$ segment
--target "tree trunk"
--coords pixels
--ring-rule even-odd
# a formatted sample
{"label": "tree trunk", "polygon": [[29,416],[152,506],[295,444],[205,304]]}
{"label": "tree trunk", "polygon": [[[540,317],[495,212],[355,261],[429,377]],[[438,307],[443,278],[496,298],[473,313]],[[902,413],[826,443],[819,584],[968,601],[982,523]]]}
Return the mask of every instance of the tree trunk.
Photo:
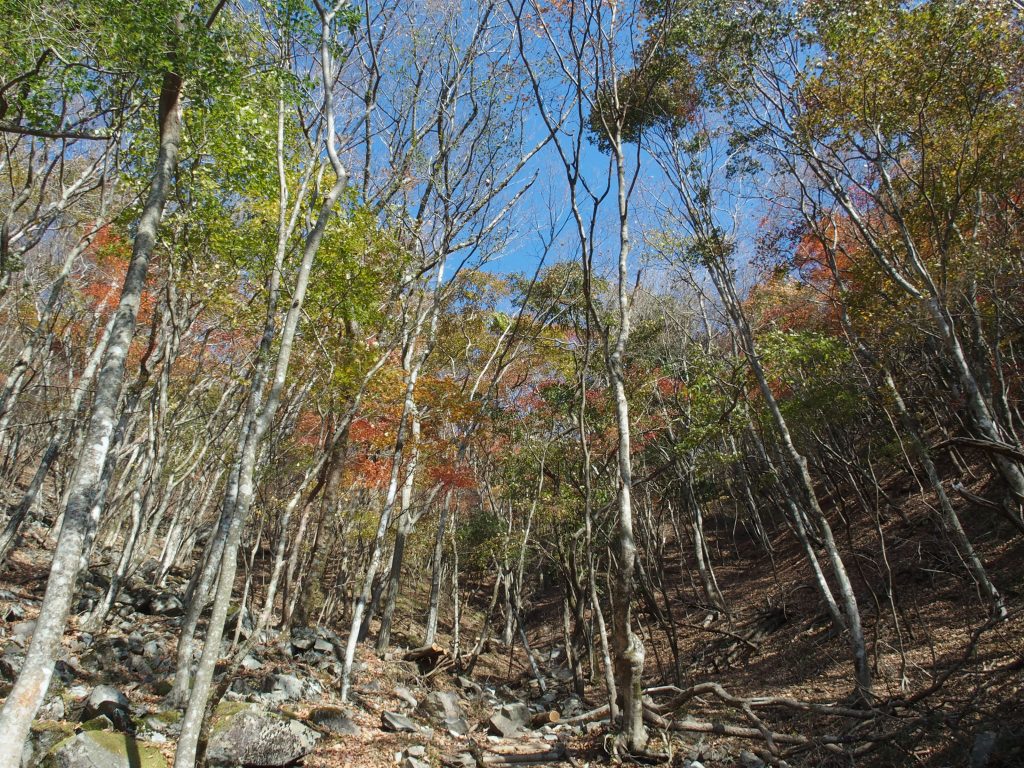
{"label": "tree trunk", "polygon": [[181,76],[168,72],[163,75],[159,106],[159,147],[152,184],[141,215],[110,339],[104,352],[98,377],[89,425],[70,489],[45,595],[32,639],[20,674],[0,713],[0,766],[14,766],[18,764],[30,724],[48,688],[87,544],[98,521],[92,515],[99,501],[96,497],[115,426],[115,413],[124,382],[124,371],[151,256],[176,167],[181,133]]}

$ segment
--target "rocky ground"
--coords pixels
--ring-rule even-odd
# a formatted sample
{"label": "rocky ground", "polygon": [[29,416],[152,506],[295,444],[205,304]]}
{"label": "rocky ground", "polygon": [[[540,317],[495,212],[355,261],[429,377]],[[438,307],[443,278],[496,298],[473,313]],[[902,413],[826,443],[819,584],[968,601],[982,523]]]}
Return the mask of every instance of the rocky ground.
{"label": "rocky ground", "polygon": [[[837,714],[830,708],[848,701],[850,673],[845,645],[823,618],[796,547],[781,540],[770,566],[752,568],[749,553],[717,549],[718,579],[733,602],[728,619],[690,601],[680,561],[658,564],[670,576],[672,624],[659,624],[639,613],[646,646],[652,746],[668,765],[695,768],[756,768],[760,766],[928,766],[932,768],[1010,768],[1024,765],[1024,597],[1019,566],[1023,542],[978,520],[973,533],[1012,607],[1009,621],[984,626],[980,601],[964,598],[963,573],[931,536],[925,512],[909,506],[884,522],[893,579],[898,579],[900,622],[894,622],[881,592],[862,596],[880,704],[871,718]],[[442,655],[411,662],[401,645],[382,658],[361,647],[348,706],[338,702],[343,638],[327,627],[298,627],[285,642],[268,637],[246,656],[210,720],[205,759],[213,766],[282,766],[301,763],[312,768],[607,764],[610,744],[601,681],[592,681],[586,701],[575,696],[562,642],[559,595],[534,594],[525,619],[542,687],[521,647],[492,644],[467,678]],[[172,761],[181,713],[167,705],[183,604],[185,573],[174,576],[158,591],[139,578],[124,589],[103,633],[90,634],[77,626],[106,584],[100,567],[85,578],[49,691],[24,752],[24,768],[164,768]],[[0,578],[0,697],[6,693],[21,667],[49,570],[46,531],[35,529]],[[867,584],[879,565],[858,554],[877,550],[876,544],[851,538],[846,543]],[[683,702],[671,669],[670,643],[675,641],[685,686],[695,686]],[[467,600],[464,633],[473,639],[480,619]],[[249,623],[234,614],[227,636],[248,637]],[[864,749],[852,760],[824,737]],[[423,636],[419,627],[405,627],[397,641]],[[764,733],[784,739],[771,750]],[[410,581],[410,600],[420,587]]]}
{"label": "rocky ground", "polygon": [[[213,766],[285,766],[301,762],[311,767],[400,766],[406,768],[515,764],[588,765],[605,761],[601,744],[607,722],[587,712],[598,703],[582,701],[570,692],[571,673],[560,663],[560,649],[536,655],[544,676],[543,692],[537,680],[523,674],[527,665],[518,652],[510,664],[504,649],[496,648],[481,659],[476,680],[446,670],[443,655],[418,662],[404,660],[402,648],[379,658],[371,654],[356,663],[352,700],[347,707],[337,703],[343,648],[341,638],[328,628],[296,628],[287,642],[255,645],[215,710],[209,728],[205,759]],[[182,613],[182,581],[173,582],[159,593],[138,582],[121,594],[108,630],[95,635],[77,629],[77,617],[72,620],[46,701],[39,713],[23,755],[24,768],[162,768],[171,763],[182,714],[165,703],[174,666],[175,639]],[[19,553],[14,560],[22,568],[7,584],[32,575],[21,587],[0,589],[0,694],[10,687],[23,660],[44,584],[30,555]],[[696,739],[675,756],[675,765],[714,768],[737,765],[749,768],[765,764],[751,752],[730,752]],[[102,579],[94,575],[84,588],[81,611],[101,587]],[[503,667],[509,679],[498,682]],[[248,635],[245,621],[240,636]]]}

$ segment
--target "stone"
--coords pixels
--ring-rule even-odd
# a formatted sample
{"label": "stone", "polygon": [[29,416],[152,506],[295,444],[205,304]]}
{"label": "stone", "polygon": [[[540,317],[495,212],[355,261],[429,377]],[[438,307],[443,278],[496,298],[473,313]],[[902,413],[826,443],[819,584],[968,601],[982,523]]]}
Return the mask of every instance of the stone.
{"label": "stone", "polygon": [[60,721],[65,719],[66,715],[66,708],[65,703],[62,697],[58,695],[50,698],[40,707],[36,714],[36,719],[50,721]]}
{"label": "stone", "polygon": [[81,730],[86,731],[108,731],[115,730],[112,721],[105,715],[100,715],[93,718],[83,721],[80,725]]}
{"label": "stone", "polygon": [[461,737],[469,735],[471,731],[471,727],[465,717],[459,717],[453,718],[445,718],[441,725],[454,737]]}
{"label": "stone", "polygon": [[499,709],[499,713],[508,719],[522,727],[527,725],[531,720],[532,714],[529,708],[525,703],[519,702],[515,702],[502,705]]}
{"label": "stone", "polygon": [[264,679],[262,689],[265,693],[269,694],[268,698],[278,701],[293,701],[302,699],[304,692],[304,684],[297,676],[286,674],[273,674]]}
{"label": "stone", "polygon": [[50,721],[37,719],[32,723],[28,737],[23,748],[21,764],[23,768],[36,768],[54,745],[74,736],[75,732],[73,724],[60,721]]}
{"label": "stone", "polygon": [[581,701],[577,696],[573,695],[563,700],[558,708],[560,713],[564,717],[571,717],[583,712],[583,706]]}
{"label": "stone", "polygon": [[292,648],[300,652],[309,650],[313,648],[317,639],[315,632],[308,628],[294,628],[291,634],[291,644]]}
{"label": "stone", "polygon": [[765,768],[765,763],[755,754],[748,750],[741,750],[739,757],[739,763],[742,768]]}
{"label": "stone", "polygon": [[422,745],[412,745],[405,749],[402,756],[409,756],[421,758],[426,756],[426,747]]}
{"label": "stone", "polygon": [[46,768],[166,768],[167,763],[163,755],[155,746],[137,741],[127,734],[99,731],[87,731],[64,740],[53,747],[44,759],[42,765]]}
{"label": "stone", "polygon": [[333,643],[328,640],[321,638],[317,638],[313,645],[313,650],[319,652],[327,654],[335,654],[335,647]]}
{"label": "stone", "polygon": [[34,633],[36,625],[36,620],[22,621],[15,624],[11,630],[13,638],[16,642],[23,644],[27,642]]}
{"label": "stone", "polygon": [[313,751],[319,736],[315,731],[300,722],[249,707],[221,706],[215,715],[207,751],[207,762],[213,766],[244,766],[248,768],[276,768],[292,764]]}
{"label": "stone", "polygon": [[411,691],[404,686],[396,686],[394,689],[394,695],[411,708],[414,709],[418,707],[418,701]]}
{"label": "stone", "polygon": [[312,710],[308,718],[309,722],[334,735],[359,735],[362,731],[345,710],[335,707],[319,707]]}
{"label": "stone", "polygon": [[408,733],[417,732],[418,729],[415,723],[408,717],[399,713],[384,711],[381,715],[381,721],[383,730],[391,732]]}
{"label": "stone", "polygon": [[154,596],[147,601],[146,610],[153,615],[159,615],[171,617],[175,617],[184,615],[184,605],[180,598],[171,593],[162,593]]}
{"label": "stone", "polygon": [[416,708],[416,713],[435,724],[441,723],[448,719],[456,719],[463,716],[458,695],[451,691],[431,691],[419,704]]}
{"label": "stone", "polygon": [[491,734],[505,738],[511,738],[521,730],[521,724],[511,720],[500,713],[496,713],[489,718],[489,730]]}
{"label": "stone", "polygon": [[180,734],[181,726],[181,722],[183,715],[181,711],[176,709],[168,709],[147,715],[144,719],[144,724],[150,731],[164,735],[176,736]]}
{"label": "stone", "polygon": [[80,719],[84,722],[92,720],[100,716],[106,716],[117,730],[128,733],[132,732],[134,727],[131,718],[128,699],[114,687],[107,685],[100,685],[93,689],[86,702]]}
{"label": "stone", "polygon": [[429,768],[429,763],[416,757],[408,756],[404,758],[401,764],[401,768]]}
{"label": "stone", "polygon": [[261,669],[264,664],[251,655],[246,655],[240,663],[242,668],[250,671]]}

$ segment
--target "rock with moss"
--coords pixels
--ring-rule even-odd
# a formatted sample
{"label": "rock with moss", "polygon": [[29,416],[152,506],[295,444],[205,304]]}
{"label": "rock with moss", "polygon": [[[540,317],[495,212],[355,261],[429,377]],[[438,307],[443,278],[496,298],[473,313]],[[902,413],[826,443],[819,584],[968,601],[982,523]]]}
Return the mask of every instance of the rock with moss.
{"label": "rock with moss", "polygon": [[65,721],[49,720],[36,720],[32,724],[29,736],[24,746],[22,760],[22,768],[35,768],[54,745],[73,736],[75,732],[74,725]]}
{"label": "rock with moss", "polygon": [[213,766],[244,766],[248,768],[272,768],[289,765],[301,759],[312,751],[319,737],[315,731],[300,722],[251,707],[227,708],[222,706],[218,708],[211,727],[211,733],[206,755],[208,763]]}
{"label": "rock with moss", "polygon": [[167,768],[167,762],[162,753],[153,745],[138,741],[126,734],[100,731],[90,731],[77,734],[60,742],[49,751],[42,763],[43,768]]}

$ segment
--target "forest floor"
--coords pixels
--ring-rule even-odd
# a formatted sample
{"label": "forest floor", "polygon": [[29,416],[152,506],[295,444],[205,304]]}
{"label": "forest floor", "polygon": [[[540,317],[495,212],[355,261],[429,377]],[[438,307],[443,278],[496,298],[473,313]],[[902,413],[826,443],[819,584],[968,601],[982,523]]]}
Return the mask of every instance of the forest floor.
{"label": "forest floor", "polygon": [[[1024,542],[990,511],[962,506],[959,513],[1009,608],[1009,620],[992,623],[963,566],[952,555],[927,506],[933,501],[902,473],[882,480],[877,513],[834,507],[829,514],[857,589],[874,674],[876,699],[869,708],[854,702],[849,649],[827,619],[794,536],[782,525],[775,534],[773,556],[760,555],[751,543],[734,548],[731,518],[710,516],[706,523],[717,579],[730,607],[728,616],[707,609],[677,545],[669,561],[645,564],[664,573],[659,611],[670,605],[671,623],[642,607],[637,614],[647,650],[646,685],[652,689],[652,745],[677,766],[906,766],[990,768],[1024,765]],[[315,768],[442,764],[442,758],[465,753],[472,738],[491,757],[498,752],[541,753],[564,745],[574,765],[606,764],[606,725],[585,713],[606,703],[599,680],[577,701],[564,662],[560,591],[552,589],[529,596],[526,617],[527,634],[548,692],[542,695],[520,643],[506,649],[491,641],[469,681],[444,668],[430,674],[403,660],[401,646],[412,647],[422,630],[401,607],[395,630],[396,650],[380,659],[367,646],[360,648],[353,701],[346,711],[359,733],[322,737],[304,762]],[[95,637],[79,631],[73,617],[56,678],[64,688],[44,706],[36,732],[36,760],[53,744],[39,733],[71,734],[80,729],[82,704],[94,685],[111,684],[127,695],[140,736],[172,758],[175,730],[163,699],[173,667],[176,616],[152,614],[132,603],[130,591],[109,629]],[[306,722],[314,708],[337,703],[339,637],[325,634],[336,648],[325,655],[279,645],[261,647],[224,699],[255,702]],[[0,577],[0,681],[14,678],[46,582],[50,541],[42,528],[35,528]],[[565,724],[537,729],[524,728],[510,737],[487,736],[488,718],[503,705],[518,702],[561,711]],[[423,701],[434,690],[456,690],[470,736],[451,734],[410,703]],[[464,618],[463,648],[475,642],[488,592],[480,587]],[[384,712],[406,713],[418,719],[413,733],[389,733],[380,728]],[[408,579],[405,608],[423,604],[424,579]],[[302,692],[280,692],[277,682],[280,675],[298,677]],[[665,709],[678,692],[701,685],[684,706]],[[989,479],[980,472],[970,490],[984,497]],[[851,710],[843,714],[820,709],[836,705]],[[774,733],[774,752],[764,737]]]}

